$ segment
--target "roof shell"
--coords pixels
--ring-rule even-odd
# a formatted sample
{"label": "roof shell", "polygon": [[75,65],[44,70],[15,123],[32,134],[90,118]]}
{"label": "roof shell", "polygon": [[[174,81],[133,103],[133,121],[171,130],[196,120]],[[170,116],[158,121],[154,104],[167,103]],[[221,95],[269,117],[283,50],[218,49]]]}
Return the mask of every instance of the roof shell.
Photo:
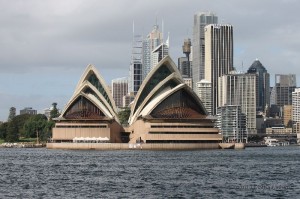
{"label": "roof shell", "polygon": [[[73,104],[79,96],[83,96],[100,109],[105,115],[107,117],[111,119],[115,119],[118,123],[119,121],[117,115],[115,103],[108,88],[105,83],[105,82],[97,70],[92,64],[88,65],[80,79],[77,85],[73,95],[65,107],[61,114],[60,119],[61,117],[62,119],[66,112]],[[87,92],[88,88],[90,92]],[[91,76],[92,78],[93,81],[91,81]],[[85,93],[86,90],[87,93]]]}
{"label": "roof shell", "polygon": [[[207,113],[201,101],[198,97],[192,90],[192,89],[185,84],[176,65],[169,56],[167,56],[159,62],[157,66],[152,69],[143,82],[137,94],[136,98],[132,107],[131,108],[131,114],[129,120],[129,124],[131,124],[137,120],[141,116],[145,116],[148,114],[164,100],[169,96],[178,90],[183,89],[187,91],[190,95],[192,97],[196,100],[199,106],[204,110],[204,114],[207,115]],[[164,77],[163,75],[159,78],[161,74],[161,67],[168,70]],[[167,84],[173,80],[173,85],[169,85]]]}

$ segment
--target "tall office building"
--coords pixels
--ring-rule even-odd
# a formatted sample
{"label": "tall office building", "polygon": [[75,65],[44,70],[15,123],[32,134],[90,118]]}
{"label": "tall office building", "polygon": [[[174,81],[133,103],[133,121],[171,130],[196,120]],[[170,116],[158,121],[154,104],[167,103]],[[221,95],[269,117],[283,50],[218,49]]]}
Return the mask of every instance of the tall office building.
{"label": "tall office building", "polygon": [[206,80],[202,79],[201,81],[197,83],[197,91],[196,93],[202,102],[207,111],[210,116],[211,114],[211,82],[210,82]]}
{"label": "tall office building", "polygon": [[122,77],[124,78],[113,79],[112,82],[112,87],[111,85],[112,91],[112,95],[116,105],[116,107],[121,108],[123,107],[123,98],[128,92],[128,78],[126,77]]}
{"label": "tall office building", "polygon": [[228,74],[218,78],[219,80],[218,84],[219,90],[219,106],[232,105],[240,105],[242,111],[247,117],[247,132],[250,134],[256,134],[256,78],[256,74]]}
{"label": "tall office building", "polygon": [[169,54],[169,50],[168,41],[166,44],[164,43],[161,44],[152,51],[151,56],[151,68],[157,65],[163,58]]}
{"label": "tall office building", "polygon": [[292,127],[292,105],[284,105],[283,108],[283,122],[285,127],[290,128]]}
{"label": "tall office building", "polygon": [[296,88],[294,92],[292,94],[292,119],[294,127],[294,132],[298,134],[300,137],[300,88]]}
{"label": "tall office building", "polygon": [[129,72],[129,83],[128,81],[129,87],[129,92],[133,92],[135,94],[137,93],[139,88],[142,83],[143,79],[142,64],[142,52],[143,40],[141,35],[134,35],[133,37],[132,50],[130,67]]}
{"label": "tall office building", "polygon": [[208,12],[201,12],[194,15],[193,35],[192,48],[193,54],[192,63],[193,63],[192,68],[193,74],[192,72],[193,86],[195,92],[197,88],[196,86],[197,82],[205,78],[205,34],[204,27],[209,24],[217,24],[218,22],[218,18],[214,13]]}
{"label": "tall office building", "polygon": [[217,126],[220,130],[222,134],[223,138],[223,142],[239,142],[246,143],[248,139],[247,131],[246,126],[246,122],[247,120],[245,114],[243,114],[241,110],[241,106],[237,105],[224,105],[226,106],[218,107],[217,110]]}
{"label": "tall office building", "polygon": [[291,105],[292,103],[292,92],[294,92],[296,87],[296,75],[294,74],[290,74],[286,75],[282,74],[275,74],[275,82],[276,100],[276,105],[283,107],[285,105]]}
{"label": "tall office building", "polygon": [[270,87],[270,108],[271,106],[276,104],[276,88],[274,87]]}
{"label": "tall office building", "polygon": [[[205,26],[205,79],[211,82],[212,91],[211,96],[212,94],[212,114],[215,115],[217,107],[219,107],[218,100],[219,96],[218,95],[218,78],[225,74],[229,74],[229,72],[233,70],[233,29],[232,25],[218,24],[212,24]],[[195,73],[195,71],[192,72]]]}
{"label": "tall office building", "polygon": [[154,25],[153,29],[147,36],[143,41],[143,54],[142,58],[143,62],[143,79],[145,79],[145,78],[152,68],[153,67],[152,54],[153,50],[154,50],[160,45],[163,43],[163,33],[159,31],[159,27],[156,23],[156,25]]}
{"label": "tall office building", "polygon": [[248,70],[247,73],[251,74],[255,74],[257,75],[256,84],[256,89],[257,87],[256,94],[256,99],[257,97],[256,105],[257,111],[261,112],[265,112],[266,108],[266,107],[270,107],[270,76],[266,69],[265,68],[257,58],[252,64]]}

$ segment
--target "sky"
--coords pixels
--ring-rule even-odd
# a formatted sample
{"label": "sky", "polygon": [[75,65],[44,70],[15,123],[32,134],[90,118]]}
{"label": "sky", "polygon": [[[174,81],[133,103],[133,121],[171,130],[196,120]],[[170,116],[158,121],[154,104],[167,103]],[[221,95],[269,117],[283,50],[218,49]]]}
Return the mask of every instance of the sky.
{"label": "sky", "polygon": [[170,35],[170,56],[177,64],[177,58],[182,56],[182,45],[185,38],[192,38],[193,16],[199,12],[211,11],[217,15],[220,23],[232,24],[234,32],[234,67],[240,71],[246,71],[257,58],[270,73],[272,87],[274,83],[274,74],[296,74],[299,86],[300,78],[300,22],[299,17],[300,1],[295,0],[165,0],[27,0],[0,0],[0,121],[6,121],[8,116],[10,107],[15,107],[18,112],[25,107],[31,107],[42,113],[45,108],[49,108],[53,102],[58,102],[58,108],[63,109],[73,93],[79,79],[88,64],[94,64],[108,84],[112,84],[110,80],[128,75],[131,53],[133,29],[133,20],[136,34],[148,35],[157,21],[160,26],[163,20],[164,27],[164,36]]}

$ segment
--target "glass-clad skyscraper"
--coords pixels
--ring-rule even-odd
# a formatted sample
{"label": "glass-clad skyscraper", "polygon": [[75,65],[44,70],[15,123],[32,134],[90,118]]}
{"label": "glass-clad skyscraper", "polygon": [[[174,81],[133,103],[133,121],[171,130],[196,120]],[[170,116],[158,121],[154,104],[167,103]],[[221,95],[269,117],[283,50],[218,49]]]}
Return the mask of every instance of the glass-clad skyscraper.
{"label": "glass-clad skyscraper", "polygon": [[248,70],[247,73],[251,74],[255,74],[257,75],[256,84],[256,99],[257,99],[256,103],[256,107],[257,111],[264,112],[266,108],[266,107],[270,107],[270,76],[266,69],[265,68],[257,58],[252,64]]}
{"label": "glass-clad skyscraper", "polygon": [[217,24],[218,22],[218,18],[214,13],[208,12],[201,12],[194,15],[193,35],[192,46],[193,57],[192,58],[192,72],[193,70],[192,77],[194,86],[193,87],[195,92],[197,89],[196,83],[205,78],[205,36],[204,27],[209,24]]}

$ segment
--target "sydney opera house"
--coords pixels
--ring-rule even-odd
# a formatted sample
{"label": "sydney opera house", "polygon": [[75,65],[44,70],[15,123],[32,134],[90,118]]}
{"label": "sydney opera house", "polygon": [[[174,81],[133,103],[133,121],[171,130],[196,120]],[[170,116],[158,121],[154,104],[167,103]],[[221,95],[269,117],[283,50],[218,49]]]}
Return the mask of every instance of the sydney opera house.
{"label": "sydney opera house", "polygon": [[143,82],[134,100],[131,104],[131,113],[128,122],[128,126],[124,127],[120,124],[115,103],[109,90],[101,76],[94,66],[90,65],[87,67],[80,80],[71,99],[67,104],[59,117],[55,119],[56,123],[53,129],[51,141],[47,145],[48,148],[83,149],[208,149],[219,148],[219,144],[222,140],[222,136],[217,128],[214,127],[214,121],[207,116],[207,113],[201,101],[195,93],[184,82],[174,62],[167,56],[158,63],[147,76]]}

